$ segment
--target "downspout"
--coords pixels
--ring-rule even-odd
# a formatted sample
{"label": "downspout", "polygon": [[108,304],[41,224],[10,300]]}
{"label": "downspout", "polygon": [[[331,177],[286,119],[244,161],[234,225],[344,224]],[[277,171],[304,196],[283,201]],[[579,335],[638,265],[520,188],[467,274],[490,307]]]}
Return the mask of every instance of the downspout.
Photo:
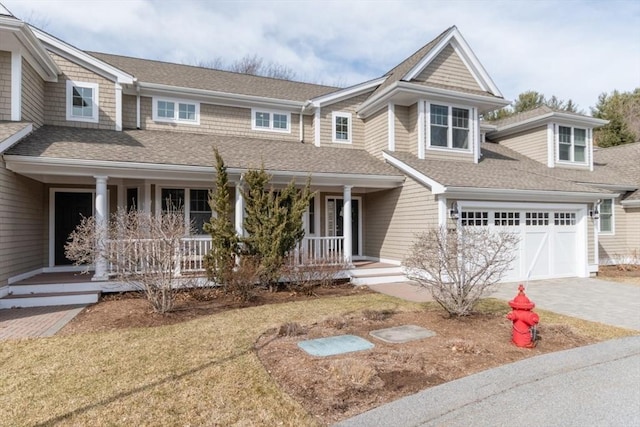
{"label": "downspout", "polygon": [[309,99],[308,99],[302,107],[300,112],[299,123],[299,139],[301,143],[304,143],[304,138],[305,134],[304,129],[304,121],[303,117],[304,113],[312,103]]}
{"label": "downspout", "polygon": [[136,93],[137,91],[136,98],[136,127],[138,130],[141,129],[140,105],[140,86],[136,84]]}

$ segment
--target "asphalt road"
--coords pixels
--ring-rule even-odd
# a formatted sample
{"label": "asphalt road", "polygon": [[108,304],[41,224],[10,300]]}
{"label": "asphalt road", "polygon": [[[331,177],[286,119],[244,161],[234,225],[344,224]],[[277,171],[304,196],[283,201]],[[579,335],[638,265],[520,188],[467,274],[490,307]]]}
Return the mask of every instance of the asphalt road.
{"label": "asphalt road", "polygon": [[542,355],[499,367],[431,388],[372,410],[336,425],[341,427],[408,426],[581,426],[640,426],[640,336],[609,341],[569,350]]}

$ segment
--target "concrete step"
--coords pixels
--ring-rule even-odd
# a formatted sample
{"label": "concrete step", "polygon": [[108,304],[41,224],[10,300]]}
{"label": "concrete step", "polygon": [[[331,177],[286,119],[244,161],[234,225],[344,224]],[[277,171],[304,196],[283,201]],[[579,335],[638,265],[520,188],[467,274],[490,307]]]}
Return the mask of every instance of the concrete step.
{"label": "concrete step", "polygon": [[25,295],[38,294],[61,293],[84,292],[95,292],[103,290],[104,282],[96,282],[86,281],[88,282],[74,283],[27,284],[13,284],[9,286],[9,293],[13,295]]}
{"label": "concrete step", "polygon": [[53,292],[25,294],[10,294],[0,299],[0,309],[13,308],[40,307],[47,306],[70,305],[92,304],[98,302],[100,291],[86,291],[84,292]]}
{"label": "concrete step", "polygon": [[362,276],[384,274],[403,274],[403,268],[400,266],[394,266],[392,267],[383,267],[375,268],[377,267],[365,268],[353,268],[348,271],[351,276]]}
{"label": "concrete step", "polygon": [[389,283],[402,282],[408,280],[405,275],[370,275],[366,276],[351,277],[351,283],[358,286],[363,285],[372,285],[376,284]]}

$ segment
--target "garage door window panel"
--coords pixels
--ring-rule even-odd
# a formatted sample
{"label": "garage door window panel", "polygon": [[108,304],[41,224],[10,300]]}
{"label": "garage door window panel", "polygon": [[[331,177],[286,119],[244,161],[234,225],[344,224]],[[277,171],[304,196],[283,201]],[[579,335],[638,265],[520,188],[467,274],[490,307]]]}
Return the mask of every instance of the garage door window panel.
{"label": "garage door window panel", "polygon": [[525,226],[549,226],[549,212],[525,212]]}
{"label": "garage door window panel", "polygon": [[520,212],[494,212],[494,226],[520,226]]}
{"label": "garage door window panel", "polygon": [[554,212],[554,225],[559,226],[572,226],[576,225],[576,214],[572,212]]}
{"label": "garage door window panel", "polygon": [[461,226],[487,226],[489,222],[488,217],[489,219],[489,213],[485,211],[463,211],[461,215]]}

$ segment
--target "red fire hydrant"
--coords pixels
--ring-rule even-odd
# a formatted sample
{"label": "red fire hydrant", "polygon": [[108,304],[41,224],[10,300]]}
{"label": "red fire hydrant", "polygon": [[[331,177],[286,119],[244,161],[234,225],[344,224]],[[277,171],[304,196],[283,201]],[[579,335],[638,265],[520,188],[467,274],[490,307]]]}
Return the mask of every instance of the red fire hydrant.
{"label": "red fire hydrant", "polygon": [[516,346],[530,348],[535,347],[536,343],[536,326],[539,321],[539,315],[531,311],[535,306],[524,293],[524,287],[521,283],[518,288],[519,293],[513,300],[509,301],[509,305],[513,310],[507,314],[507,319],[512,320],[513,322],[512,341]]}

